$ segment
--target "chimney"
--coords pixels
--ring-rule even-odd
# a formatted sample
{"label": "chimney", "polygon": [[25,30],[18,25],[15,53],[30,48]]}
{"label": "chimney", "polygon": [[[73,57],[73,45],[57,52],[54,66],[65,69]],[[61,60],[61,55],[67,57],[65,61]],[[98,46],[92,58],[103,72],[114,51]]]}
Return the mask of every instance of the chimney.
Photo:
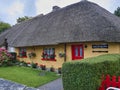
{"label": "chimney", "polygon": [[53,6],[52,10],[53,12],[59,10],[61,8],[57,6]]}
{"label": "chimney", "polygon": [[83,1],[88,1],[86,0],[80,0]]}
{"label": "chimney", "polygon": [[8,43],[6,38],[5,37],[4,43],[5,49],[8,50]]}

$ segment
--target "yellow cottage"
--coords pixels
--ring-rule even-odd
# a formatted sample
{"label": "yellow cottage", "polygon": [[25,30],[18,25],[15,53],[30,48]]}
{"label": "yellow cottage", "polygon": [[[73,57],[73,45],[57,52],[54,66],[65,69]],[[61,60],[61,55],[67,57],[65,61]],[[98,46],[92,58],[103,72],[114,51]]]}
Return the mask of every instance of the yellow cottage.
{"label": "yellow cottage", "polygon": [[33,62],[38,64],[38,66],[45,64],[48,68],[52,66],[56,68],[62,67],[63,62],[68,62],[77,60],[81,60],[85,58],[97,56],[102,54],[106,54],[119,53],[120,55],[120,18],[112,14],[103,8],[96,4],[88,1],[82,1],[77,3],[67,6],[63,8],[56,6],[53,7],[53,11],[45,15],[39,15],[29,20],[16,25],[4,32],[0,35],[0,44],[4,43],[4,39],[7,39],[9,47],[10,46],[16,47],[15,48],[15,50],[17,54],[17,58],[24,61],[28,63]]}

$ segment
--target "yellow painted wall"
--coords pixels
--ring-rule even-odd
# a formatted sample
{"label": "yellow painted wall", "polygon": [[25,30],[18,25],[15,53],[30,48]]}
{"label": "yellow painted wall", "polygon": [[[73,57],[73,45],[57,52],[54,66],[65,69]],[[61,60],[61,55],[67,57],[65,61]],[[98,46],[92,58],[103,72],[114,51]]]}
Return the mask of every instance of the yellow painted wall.
{"label": "yellow painted wall", "polygon": [[[71,51],[72,53],[71,49],[71,45],[76,45],[79,44],[77,45],[82,44],[85,45],[83,46],[87,45],[87,48],[84,47],[84,58],[86,58],[98,56],[104,54],[110,54],[119,53],[120,55],[120,43],[108,43],[108,48],[101,48],[93,49],[92,46],[94,44],[98,44],[96,45],[103,44],[103,42],[90,42],[88,43],[77,43],[67,44],[67,61],[71,61],[72,57],[72,55]],[[100,52],[94,52],[94,53],[91,51],[108,51],[108,53],[104,53],[102,52],[98,53]]]}
{"label": "yellow painted wall", "polygon": [[[64,62],[64,57],[60,58],[62,57],[59,57],[59,53],[61,52],[64,53],[64,44],[60,44],[58,45],[44,46],[40,46],[34,47],[35,48],[35,52],[33,48],[33,47],[28,47],[26,48],[27,50],[27,56],[29,52],[34,52],[36,53],[36,57],[32,59],[28,58],[30,57],[24,58],[20,58],[18,59],[23,60],[27,62],[32,62],[32,61],[36,63],[38,63],[38,65],[44,64],[45,65],[48,67],[51,67],[52,66],[56,68],[62,67],[62,65]],[[87,45],[87,48],[84,47],[84,58],[94,57],[102,54],[106,54],[119,53],[120,55],[120,43],[108,43],[108,49],[106,48],[93,49],[92,46],[94,44],[103,44],[103,42],[91,42],[87,43],[76,43],[66,44],[66,58],[67,62],[72,61],[73,61],[72,58],[72,56],[71,45],[75,45],[80,44]],[[46,61],[40,60],[43,58],[41,57],[43,50],[43,48],[46,48],[44,47],[49,48],[55,48],[55,52],[56,58],[55,56],[56,61]],[[91,52],[94,50],[95,51],[108,51],[108,53],[98,52],[93,52],[95,53]],[[19,52],[17,47],[16,50],[17,54]]]}
{"label": "yellow painted wall", "polygon": [[[59,53],[62,52],[60,53],[64,53],[64,44],[60,44],[60,45],[44,46],[40,46],[34,47],[35,49],[34,51],[33,47],[29,47],[25,48],[27,49],[27,55],[28,57],[28,53],[33,52],[37,53],[36,54],[36,57],[31,59],[29,57],[25,58],[18,58],[19,60],[27,62],[32,62],[33,60],[34,63],[38,63],[38,65],[44,64],[45,65],[48,67],[52,67],[52,66],[56,68],[62,67],[62,65],[64,62],[64,57],[59,57]],[[47,61],[44,60],[43,62],[42,57],[43,48],[46,48],[44,47],[51,48],[55,48],[55,52],[56,58],[55,56],[56,61],[51,61],[45,60]],[[17,56],[19,51],[19,50],[20,49],[16,48]]]}

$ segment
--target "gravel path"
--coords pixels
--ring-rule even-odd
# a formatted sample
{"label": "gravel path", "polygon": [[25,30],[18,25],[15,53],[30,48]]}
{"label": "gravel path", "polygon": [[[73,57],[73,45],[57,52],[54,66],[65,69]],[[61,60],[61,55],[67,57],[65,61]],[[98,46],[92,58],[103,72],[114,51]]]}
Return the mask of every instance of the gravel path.
{"label": "gravel path", "polygon": [[63,90],[62,79],[60,78],[49,83],[37,88],[28,87],[24,85],[17,83],[7,80],[0,78],[0,90]]}

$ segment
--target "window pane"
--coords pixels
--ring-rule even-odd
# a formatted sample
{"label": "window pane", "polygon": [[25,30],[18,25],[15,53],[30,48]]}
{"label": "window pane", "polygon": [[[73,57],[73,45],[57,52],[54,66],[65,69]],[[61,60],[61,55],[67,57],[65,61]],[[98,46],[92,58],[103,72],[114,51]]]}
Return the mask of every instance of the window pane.
{"label": "window pane", "polygon": [[44,52],[44,54],[47,54],[47,49],[45,47]]}
{"label": "window pane", "polygon": [[75,47],[75,56],[78,56],[78,47]]}
{"label": "window pane", "polygon": [[50,48],[50,55],[53,55],[54,53],[53,48]]}
{"label": "window pane", "polygon": [[48,47],[47,51],[47,55],[50,55],[50,49]]}
{"label": "window pane", "polygon": [[80,48],[80,57],[84,56],[83,55],[83,51],[81,46]]}

